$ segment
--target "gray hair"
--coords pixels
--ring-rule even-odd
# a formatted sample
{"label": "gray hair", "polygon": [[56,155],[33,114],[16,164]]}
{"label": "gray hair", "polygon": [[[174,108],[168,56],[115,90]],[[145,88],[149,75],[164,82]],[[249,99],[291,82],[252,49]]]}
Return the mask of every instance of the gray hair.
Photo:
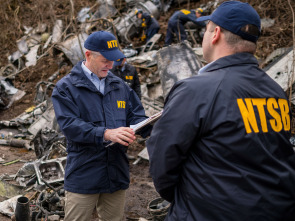
{"label": "gray hair", "polygon": [[96,51],[92,51],[87,49],[85,50],[88,51],[92,54],[96,56],[102,55],[101,54],[101,53]]}

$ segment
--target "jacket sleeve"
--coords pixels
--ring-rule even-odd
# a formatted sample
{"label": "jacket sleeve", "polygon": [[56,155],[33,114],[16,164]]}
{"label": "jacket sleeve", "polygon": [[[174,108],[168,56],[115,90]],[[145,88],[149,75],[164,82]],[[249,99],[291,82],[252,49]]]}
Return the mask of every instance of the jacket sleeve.
{"label": "jacket sleeve", "polygon": [[187,15],[187,18],[194,23],[199,26],[203,27],[207,26],[206,25],[204,21],[199,21],[196,15],[195,16],[195,12],[191,12],[191,13]]}
{"label": "jacket sleeve", "polygon": [[171,202],[174,198],[174,191],[180,181],[180,174],[182,169],[182,165],[187,158],[187,154],[199,129],[199,121],[197,116],[196,109],[192,108],[192,103],[193,93],[182,81],[174,85],[167,98],[161,118],[156,122],[153,129],[150,137],[147,141],[147,147],[149,155],[150,167],[150,172],[156,189],[161,196],[163,198]]}
{"label": "jacket sleeve", "polygon": [[[128,116],[127,115],[128,123],[127,123],[130,127],[130,125],[134,125],[148,118],[145,114],[145,111],[143,107],[139,98],[133,89],[132,89],[126,85],[127,86],[130,93]],[[152,128],[152,126],[148,126],[143,129],[137,132],[137,134],[141,135],[142,137],[146,137],[150,135]]]}
{"label": "jacket sleeve", "polygon": [[80,118],[81,114],[77,105],[73,100],[70,94],[67,90],[63,90],[62,87],[56,86],[53,90],[52,96],[52,100],[55,112],[55,115],[60,128],[68,140],[79,143],[98,144],[103,144],[103,140],[104,132],[106,128],[104,127],[99,127],[90,122],[87,122]]}
{"label": "jacket sleeve", "polygon": [[194,22],[195,23],[197,19],[196,14],[195,16],[195,12],[192,11],[191,13],[187,15],[187,19],[190,21]]}

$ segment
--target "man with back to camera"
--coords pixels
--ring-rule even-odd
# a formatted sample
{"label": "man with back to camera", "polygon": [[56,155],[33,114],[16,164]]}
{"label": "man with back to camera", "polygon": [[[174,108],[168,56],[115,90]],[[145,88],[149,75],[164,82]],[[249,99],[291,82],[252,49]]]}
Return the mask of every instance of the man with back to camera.
{"label": "man with back to camera", "polygon": [[[120,62],[125,56],[118,48],[118,43],[114,35],[105,31],[97,31],[88,36],[84,44],[86,61],[81,61],[74,66],[70,73],[61,79],[53,90],[52,99],[57,120],[61,130],[67,139],[67,161],[65,170],[64,187],[66,191],[65,200],[65,221],[89,221],[95,207],[100,220],[120,221],[124,215],[125,195],[126,190],[129,186],[129,166],[126,154],[127,148],[136,138],[134,132],[129,126],[138,123],[147,118],[141,103],[135,92],[121,79],[109,72],[113,65],[114,61]],[[150,131],[142,131],[141,135],[146,136]],[[116,143],[113,145],[107,145],[112,142]]]}
{"label": "man with back to camera", "polygon": [[150,170],[156,189],[163,198],[171,202],[171,206],[165,220],[230,221],[290,221],[295,219],[295,156],[290,140],[290,112],[287,97],[281,87],[259,68],[257,60],[254,56],[257,40],[260,34],[260,18],[256,11],[247,3],[236,1],[228,1],[223,3],[209,16],[201,17],[202,21],[208,20],[202,44],[204,57],[208,64],[199,71],[199,75],[180,81],[174,85],[167,97],[161,118],[155,123],[151,136],[147,142],[150,164]]}
{"label": "man with back to camera", "polygon": [[168,23],[165,40],[165,46],[171,45],[173,38],[174,34],[178,40],[178,42],[183,41],[187,39],[187,34],[186,34],[184,25],[188,22],[190,21],[194,23],[199,26],[204,27],[205,23],[201,21],[198,20],[202,15],[204,11],[203,10],[202,8],[199,8],[195,10],[189,10],[183,9],[179,11],[174,12],[172,16],[169,18]]}

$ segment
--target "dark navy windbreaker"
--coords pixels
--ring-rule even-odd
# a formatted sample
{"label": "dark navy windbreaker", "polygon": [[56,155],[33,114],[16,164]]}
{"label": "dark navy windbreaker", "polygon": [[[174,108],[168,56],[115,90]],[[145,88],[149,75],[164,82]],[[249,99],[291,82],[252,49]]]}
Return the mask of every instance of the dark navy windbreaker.
{"label": "dark navy windbreaker", "polygon": [[126,127],[146,119],[145,113],[138,97],[132,89],[119,78],[109,72],[105,84],[105,94],[102,95],[84,73],[79,62],[70,73],[59,81],[53,91],[52,98],[56,117],[60,127],[67,139],[67,159],[64,184],[65,190],[76,193],[86,194],[101,193],[111,193],[118,190],[129,188],[129,167],[128,160],[125,154],[127,147],[117,144],[106,148],[103,142],[103,136],[106,128],[111,129],[121,127]]}
{"label": "dark navy windbreaker", "polygon": [[169,19],[168,23],[176,24],[175,25],[175,26],[179,23],[181,23],[183,25],[189,21],[196,23],[197,23],[197,18],[195,10],[188,10],[182,9],[182,10],[174,12],[172,16]]}
{"label": "dark navy windbreaker", "polygon": [[159,24],[155,18],[147,13],[143,13],[142,15],[142,19],[143,23],[145,23],[146,28],[149,29],[158,29],[160,28]]}
{"label": "dark navy windbreaker", "polygon": [[110,71],[115,75],[119,77],[125,81],[136,93],[141,100],[141,92],[140,83],[137,71],[135,67],[127,63],[125,63],[123,67],[124,67],[124,69],[123,71],[121,66],[113,66],[113,67]]}
{"label": "dark navy windbreaker", "polygon": [[158,22],[154,17],[147,13],[143,13],[142,16],[142,26],[146,26],[145,33],[147,37],[146,41],[148,41],[159,31],[160,27]]}
{"label": "dark navy windbreaker", "polygon": [[190,21],[200,26],[201,27],[205,27],[205,23],[203,22],[198,21],[196,14],[196,11],[192,10],[188,10],[182,9],[182,10],[174,12],[174,14],[169,18],[167,30],[165,40],[165,45],[169,45],[172,43],[173,39],[173,35],[176,35],[177,39],[183,41],[187,39],[187,36],[185,30],[185,24]]}
{"label": "dark navy windbreaker", "polygon": [[183,221],[187,220],[208,221],[271,221],[294,220],[295,204],[295,154],[289,141],[290,133],[290,112],[286,95],[279,85],[260,69],[254,56],[248,53],[240,53],[221,58],[209,65],[204,73],[181,81],[175,84],[167,98],[162,116],[156,123],[147,144],[150,160],[150,170],[156,189],[164,199],[171,201],[171,206],[166,220]]}

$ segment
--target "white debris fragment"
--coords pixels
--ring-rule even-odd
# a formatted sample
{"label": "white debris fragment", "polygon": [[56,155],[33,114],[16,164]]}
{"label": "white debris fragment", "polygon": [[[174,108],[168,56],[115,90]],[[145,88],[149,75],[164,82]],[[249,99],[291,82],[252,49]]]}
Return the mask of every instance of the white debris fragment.
{"label": "white debris fragment", "polygon": [[30,49],[29,53],[25,56],[27,61],[25,64],[26,67],[33,66],[35,66],[37,62],[37,53],[40,45],[36,45]]}

